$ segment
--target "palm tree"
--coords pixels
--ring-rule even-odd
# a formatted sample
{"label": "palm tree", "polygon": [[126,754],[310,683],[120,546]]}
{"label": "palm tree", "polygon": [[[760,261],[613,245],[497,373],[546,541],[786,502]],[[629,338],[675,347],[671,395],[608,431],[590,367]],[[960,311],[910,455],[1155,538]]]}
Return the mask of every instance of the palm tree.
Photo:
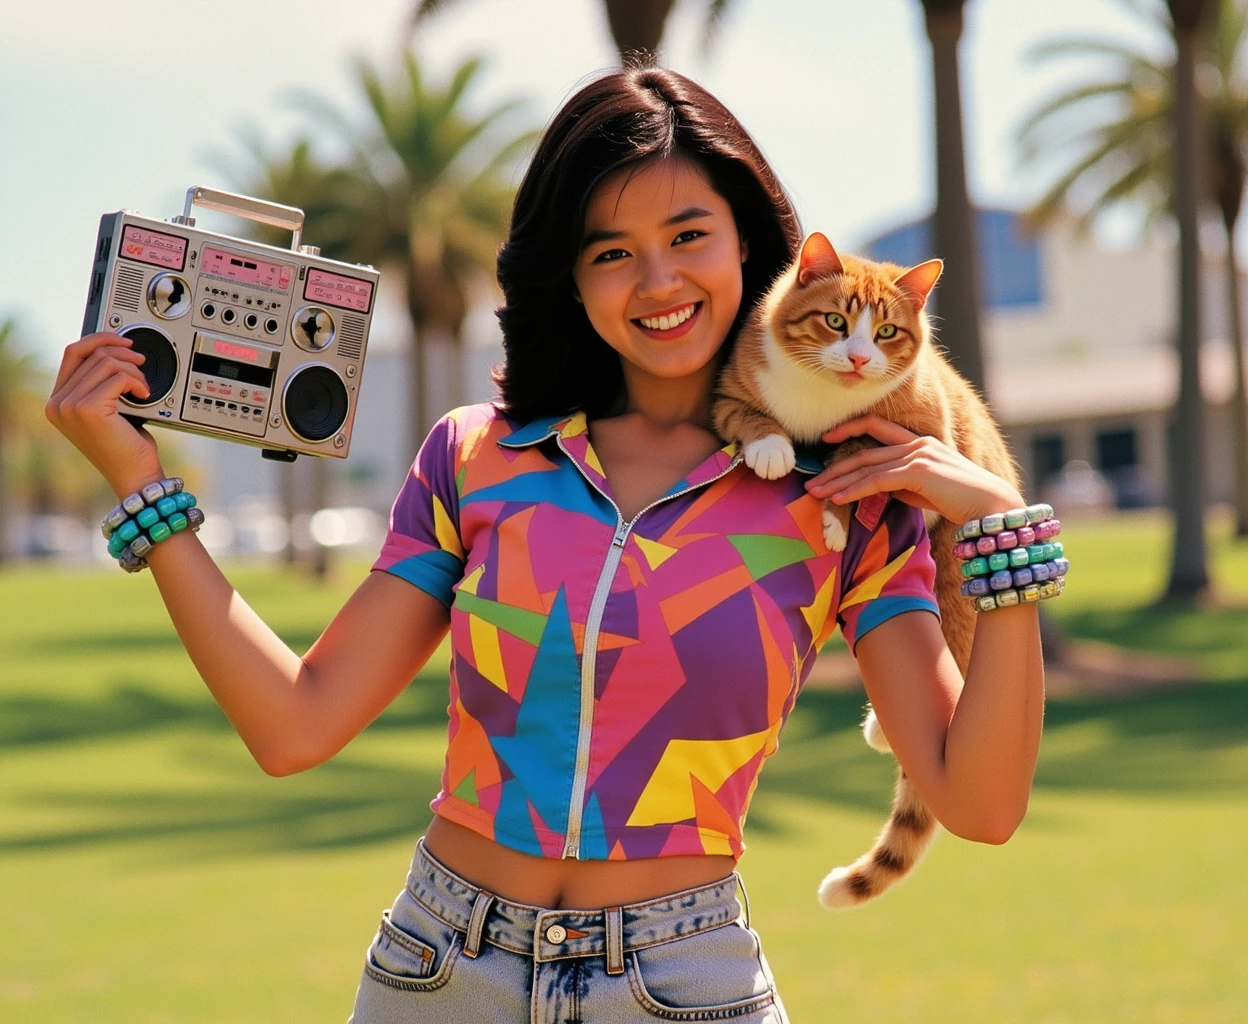
{"label": "palm tree", "polygon": [[[674,0],[602,0],[611,35],[622,61],[648,59],[658,50]],[[704,25],[704,45],[710,47],[725,14],[735,0],[708,0],[706,18]],[[418,0],[412,12],[410,25],[413,30],[429,17],[451,5],[455,0]]]}
{"label": "palm tree", "polygon": [[[1025,160],[1056,150],[1075,150],[1076,156],[1032,211],[1037,222],[1051,217],[1083,189],[1091,189],[1092,197],[1083,204],[1081,223],[1085,226],[1103,210],[1126,199],[1143,203],[1151,218],[1172,214],[1179,221],[1179,273],[1178,348],[1180,360],[1180,388],[1169,455],[1171,505],[1174,517],[1175,537],[1167,597],[1194,597],[1209,588],[1203,518],[1203,460],[1193,454],[1203,452],[1203,405],[1199,387],[1200,340],[1198,214],[1205,141],[1218,133],[1206,135],[1195,85],[1195,71],[1205,5],[1203,0],[1167,0],[1169,18],[1154,9],[1157,24],[1176,42],[1173,59],[1159,59],[1121,42],[1086,39],[1057,41],[1038,48],[1039,58],[1090,54],[1114,60],[1113,73],[1101,79],[1079,83],[1050,100],[1030,116],[1019,133]],[[1231,0],[1218,0],[1220,31],[1229,34],[1243,13],[1229,11]],[[1227,176],[1227,189],[1233,188],[1233,166]],[[1231,301],[1237,303],[1238,286],[1230,288]],[[1238,209],[1229,206],[1223,211],[1238,216]],[[1237,81],[1229,69],[1224,81]],[[1242,392],[1243,373],[1236,388]],[[1072,120],[1081,126],[1071,131]]]}
{"label": "palm tree", "polygon": [[16,437],[22,429],[21,405],[26,398],[39,390],[37,386],[38,369],[33,353],[23,350],[18,324],[12,316],[0,321],[0,564],[6,559],[7,549],[6,528],[11,510],[9,479],[6,469],[6,457],[14,451]]}
{"label": "palm tree", "polygon": [[519,104],[506,102],[477,118],[464,111],[463,101],[483,66],[476,58],[462,62],[442,86],[427,83],[417,57],[410,51],[403,55],[401,73],[390,82],[363,59],[357,65],[357,78],[373,119],[363,129],[315,97],[301,96],[302,106],[338,132],[354,151],[341,185],[334,188],[331,206],[337,218],[326,225],[326,237],[345,260],[401,270],[413,333],[410,446],[413,456],[429,426],[426,387],[426,348],[430,332],[442,331],[451,339],[456,355],[447,392],[454,405],[462,401],[461,356],[462,328],[474,289],[493,275],[497,250],[506,233],[513,192],[506,173],[536,138],[531,131],[498,139],[499,126]]}
{"label": "palm tree", "polygon": [[974,215],[967,189],[958,49],[963,29],[965,0],[920,0],[924,9],[926,30],[932,47],[936,152],[936,206],[934,218],[934,247],[946,260],[941,286],[935,294],[935,310],[941,319],[941,341],[955,367],[982,394],[986,394],[984,362],[980,332],[980,298]]}

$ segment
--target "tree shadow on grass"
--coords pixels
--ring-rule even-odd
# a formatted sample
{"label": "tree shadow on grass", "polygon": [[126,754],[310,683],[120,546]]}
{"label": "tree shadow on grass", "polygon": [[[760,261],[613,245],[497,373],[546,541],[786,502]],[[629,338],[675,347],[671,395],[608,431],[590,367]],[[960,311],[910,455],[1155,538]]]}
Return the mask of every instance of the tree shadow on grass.
{"label": "tree shadow on grass", "polygon": [[[1248,685],[1248,681],[1179,687],[1125,695],[1049,699],[1035,786],[1039,789],[1109,793],[1127,796],[1152,796],[1242,793],[1248,786]],[[864,696],[856,693],[806,691],[781,738],[779,754],[764,769],[750,818],[750,830],[782,832],[790,823],[768,811],[767,792],[885,814],[891,802],[896,760],[869,750],[854,723],[861,721]]]}
{"label": "tree shadow on grass", "polygon": [[[49,697],[39,694],[18,692],[0,696],[0,751],[46,744],[135,736],[176,727],[228,730],[232,728],[226,716],[205,691],[179,698],[155,691],[134,681],[124,681],[99,697]],[[370,728],[381,730],[445,725],[446,718],[445,674],[431,672],[420,675]]]}
{"label": "tree shadow on grass", "polygon": [[[356,847],[417,835],[429,820],[427,801],[439,788],[438,770],[363,758],[358,749],[293,779],[268,779],[238,751],[227,754],[207,741],[203,731],[224,732],[230,725],[209,699],[175,700],[128,683],[99,698],[52,700],[26,695],[0,696],[0,752],[75,741],[184,734],[201,782],[186,786],[155,779],[151,788],[87,792],[43,784],[12,793],[18,802],[63,814],[64,825],[0,837],[0,855],[141,841],[171,845],[179,858]],[[1112,697],[1052,699],[1049,703],[1036,787],[1135,796],[1242,792],[1248,784],[1248,680]],[[778,793],[839,807],[885,814],[891,798],[895,761],[867,749],[857,728],[864,702],[861,694],[811,690],[803,694],[781,739],[779,754],[765,768],[751,816],[751,832],[785,833],[795,826],[790,810],[769,803],[766,793]],[[446,718],[445,674],[428,673],[405,691],[369,731],[410,734],[411,743],[443,749]]]}
{"label": "tree shadow on grass", "polygon": [[1244,651],[1248,621],[1248,609],[1232,607],[1203,608],[1153,604],[1120,608],[1080,609],[1077,614],[1064,614],[1059,621],[1072,638],[1096,640],[1131,649],[1181,655],[1215,655]]}

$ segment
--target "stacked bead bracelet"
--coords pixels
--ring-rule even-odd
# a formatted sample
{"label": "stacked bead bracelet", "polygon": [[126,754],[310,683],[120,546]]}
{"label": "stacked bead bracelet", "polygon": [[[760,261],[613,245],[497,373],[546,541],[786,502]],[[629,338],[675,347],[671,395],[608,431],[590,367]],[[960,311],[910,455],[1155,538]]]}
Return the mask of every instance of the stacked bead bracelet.
{"label": "stacked bead bracelet", "polygon": [[954,532],[954,553],[963,563],[961,570],[966,580],[960,589],[964,597],[972,598],[978,611],[1031,603],[1061,595],[1069,567],[1062,544],[1051,539],[1060,534],[1061,524],[1050,505],[1038,504],[991,515],[967,523]]}
{"label": "stacked bead bracelet", "polygon": [[195,495],[184,490],[184,482],[179,476],[152,483],[129,495],[103,519],[101,528],[108,545],[109,554],[118,559],[122,568],[128,572],[136,572],[147,567],[146,556],[158,542],[189,528],[195,532],[204,521],[203,511],[197,508]]}

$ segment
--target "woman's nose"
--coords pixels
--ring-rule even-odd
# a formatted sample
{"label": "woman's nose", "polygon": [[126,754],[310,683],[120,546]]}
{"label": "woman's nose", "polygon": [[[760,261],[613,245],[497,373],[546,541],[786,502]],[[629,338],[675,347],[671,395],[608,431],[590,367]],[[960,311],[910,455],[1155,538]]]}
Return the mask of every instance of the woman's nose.
{"label": "woman's nose", "polygon": [[663,258],[642,260],[640,277],[637,284],[637,293],[640,298],[650,300],[661,299],[676,293],[683,285],[683,279],[676,267]]}

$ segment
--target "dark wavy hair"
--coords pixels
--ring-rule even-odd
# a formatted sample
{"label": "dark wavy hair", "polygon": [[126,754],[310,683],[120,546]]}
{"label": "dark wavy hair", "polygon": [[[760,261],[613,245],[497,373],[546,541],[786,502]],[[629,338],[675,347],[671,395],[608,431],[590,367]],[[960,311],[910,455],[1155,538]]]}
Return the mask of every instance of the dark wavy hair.
{"label": "dark wavy hair", "polygon": [[516,196],[509,235],[498,256],[497,274],[505,302],[497,311],[502,329],[505,360],[491,375],[500,395],[495,401],[511,416],[523,421],[583,409],[592,417],[619,413],[624,394],[620,357],[593,329],[582,305],[575,300],[572,277],[590,193],[604,177],[621,168],[678,152],[697,164],[732,210],[738,231],[749,246],[744,264],[741,308],[720,351],[721,360],[729,356],[741,322],[776,277],[796,256],[801,240],[800,224],[791,202],[759,149],[735,117],[706,90],[677,72],[653,67],[634,67],[608,74],[584,86],[560,109],[544,133]]}

